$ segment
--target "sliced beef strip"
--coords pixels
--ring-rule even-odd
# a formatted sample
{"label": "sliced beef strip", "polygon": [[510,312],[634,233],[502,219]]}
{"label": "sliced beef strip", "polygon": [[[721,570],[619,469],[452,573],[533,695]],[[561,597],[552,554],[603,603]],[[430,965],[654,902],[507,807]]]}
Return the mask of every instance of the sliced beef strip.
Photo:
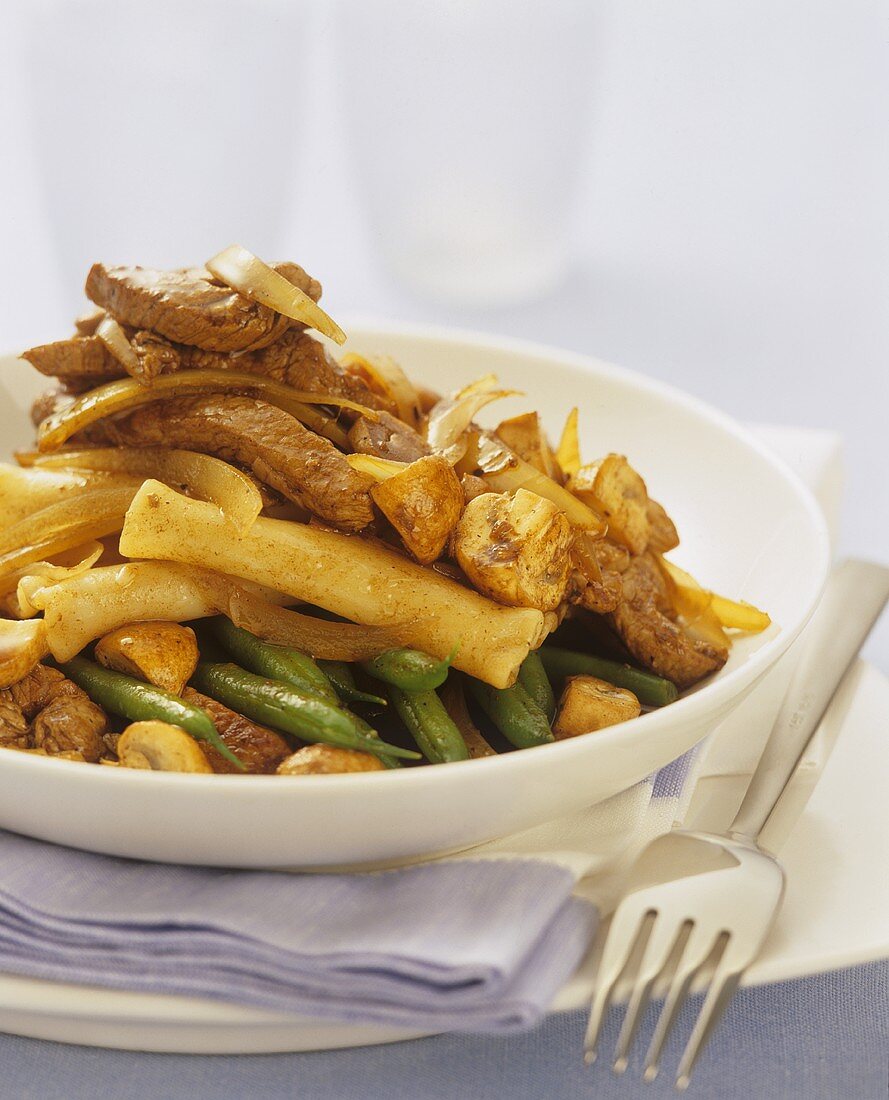
{"label": "sliced beef strip", "polygon": [[49,416],[59,412],[74,400],[74,396],[63,387],[57,387],[46,391],[39,395],[32,404],[30,414],[32,423],[36,429]]}
{"label": "sliced beef strip", "polygon": [[94,335],[99,325],[106,315],[105,310],[99,307],[95,308],[77,317],[74,322],[76,333],[81,336],[90,336]]}
{"label": "sliced beef strip", "polygon": [[[218,352],[231,352],[264,347],[279,339],[291,326],[291,320],[219,283],[203,268],[166,271],[137,267],[109,267],[97,262],[90,270],[85,287],[87,296],[121,322],[137,329],[150,329],[170,340]],[[320,285],[296,265],[280,264],[277,269],[311,296],[320,294]]]}
{"label": "sliced beef strip", "polygon": [[[0,698],[0,747],[24,750],[32,747],[30,738],[29,725],[20,708],[8,698]],[[0,695],[4,695],[8,693],[3,691]]]}
{"label": "sliced beef strip", "polygon": [[97,336],[79,336],[32,348],[21,355],[42,374],[66,381],[87,378],[105,381],[126,375],[124,369]]}
{"label": "sliced beef strip", "polygon": [[329,441],[303,427],[294,417],[275,407],[249,397],[230,395],[208,395],[199,397],[165,400],[141,407],[118,421],[100,421],[88,430],[93,441],[136,446],[160,445],[185,448],[211,454],[247,467],[260,480],[284,496],[340,528],[359,531],[374,519],[369,490],[374,480],[352,469],[345,457]]}
{"label": "sliced beef strip", "polygon": [[411,462],[431,454],[432,450],[419,433],[405,423],[389,413],[381,411],[377,422],[372,422],[361,416],[355,422],[349,432],[349,441],[356,452],[401,462]]}
{"label": "sliced beef strip", "polygon": [[[107,729],[107,720],[103,711],[89,699],[85,692],[56,669],[38,664],[18,683],[0,691],[0,743],[10,744],[13,739],[20,742],[13,747],[42,749],[52,755],[67,752],[79,752],[86,761],[96,762],[105,750],[103,736]],[[22,730],[23,722],[26,728],[27,741],[23,745],[24,736]]]}
{"label": "sliced beef strip", "polygon": [[326,393],[349,398],[374,409],[387,409],[386,400],[373,393],[361,379],[344,371],[321,342],[298,328],[291,328],[274,343],[261,349],[234,356],[224,356],[193,348],[180,348],[183,369],[228,369],[253,373],[280,381],[296,389],[317,393]]}
{"label": "sliced beef strip", "polygon": [[[223,742],[243,763],[248,773],[270,774],[275,772],[278,764],[292,752],[292,748],[277,732],[253,722],[218,702],[187,686],[182,693],[183,698],[208,712]],[[214,772],[241,774],[239,770],[212,746],[202,742],[201,747]]]}
{"label": "sliced beef strip", "polygon": [[[269,377],[301,390],[349,398],[374,409],[389,409],[386,399],[372,392],[360,377],[346,372],[329,354],[323,344],[295,326],[286,332],[275,343],[256,351],[230,355],[171,342],[149,330],[125,330],[140,362],[139,380],[150,382],[159,374],[168,374],[180,369],[230,369]],[[63,379],[69,387],[89,382],[91,386],[126,376],[124,368],[97,337],[76,337],[31,349],[23,356],[42,373]]]}
{"label": "sliced beef strip", "polygon": [[692,640],[676,621],[664,579],[654,558],[646,553],[632,559],[623,573],[621,601],[609,618],[617,633],[633,656],[644,665],[684,689],[723,666],[727,658],[727,650],[700,640]]}

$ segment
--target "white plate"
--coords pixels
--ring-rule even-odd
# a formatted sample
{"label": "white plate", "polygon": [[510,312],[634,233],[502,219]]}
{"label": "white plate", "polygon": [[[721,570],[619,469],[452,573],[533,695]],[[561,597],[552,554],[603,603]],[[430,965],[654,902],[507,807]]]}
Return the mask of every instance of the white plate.
{"label": "white plate", "polygon": [[[885,750],[885,731],[889,722],[889,680],[865,665],[854,700],[843,722],[838,743],[810,803],[781,855],[788,874],[788,890],[783,910],[763,954],[746,975],[745,984],[763,984],[877,960],[889,955],[889,941],[885,838],[889,833],[889,755]],[[85,1045],[172,1052],[233,1054],[317,1050],[395,1041],[415,1037],[407,1031],[311,1021],[199,999],[131,993],[0,976],[0,1030],[22,1035]],[[552,1010],[572,1010],[587,1004],[592,989],[589,973],[580,973],[562,990]]]}
{"label": "white plate", "polygon": [[[670,388],[596,360],[519,342],[403,327],[352,329],[351,348],[393,355],[415,377],[442,391],[491,371],[530,396],[498,407],[496,417],[538,407],[551,433],[557,432],[570,405],[581,407],[584,450],[589,459],[611,450],[626,453],[676,520],[684,540],[678,560],[716,589],[767,608],[775,622],[768,632],[736,643],[726,668],[671,707],[589,736],[500,757],[397,772],[286,778],[187,775],[97,768],[0,749],[0,827],[82,848],[130,857],[206,865],[331,867],[407,861],[466,848],[599,802],[631,785],[689,749],[740,700],[789,645],[811,613],[827,572],[828,542],[823,516],[801,481],[754,438],[727,417]],[[11,399],[0,404],[0,432],[14,445],[28,443],[31,432],[23,414],[42,383],[28,365],[5,362],[0,373]]]}

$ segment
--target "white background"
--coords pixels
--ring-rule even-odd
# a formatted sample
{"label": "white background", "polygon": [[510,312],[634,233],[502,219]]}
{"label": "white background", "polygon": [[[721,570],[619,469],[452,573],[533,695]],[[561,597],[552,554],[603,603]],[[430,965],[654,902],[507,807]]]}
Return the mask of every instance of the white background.
{"label": "white background", "polygon": [[[146,46],[103,41],[100,3],[0,0],[0,345],[10,349],[64,335],[77,302],[71,256],[100,240],[106,262],[161,262],[155,255],[132,255],[123,222],[145,225],[145,188],[164,197],[153,217],[208,254],[237,237],[273,258],[294,258],[323,280],[330,313],[427,320],[528,337],[598,355],[684,387],[742,419],[834,428],[845,435],[848,480],[841,549],[886,561],[889,541],[886,359],[889,345],[889,5],[874,0],[604,0],[595,4],[589,66],[592,125],[577,128],[578,170],[584,173],[573,266],[557,289],[532,303],[487,311],[421,300],[386,274],[342,114],[343,49],[328,3],[218,0],[214,7],[223,29],[205,33],[205,49],[187,54],[179,23],[206,18],[201,3],[117,3],[144,28]],[[149,84],[166,89],[187,78],[205,114],[195,119],[184,108],[182,132],[157,135]],[[193,163],[207,119],[223,119],[221,150]],[[868,653],[889,670],[889,628],[883,624]],[[81,202],[84,172],[97,199]],[[203,260],[203,254],[173,257],[178,262]],[[556,74],[563,57],[546,58]]]}

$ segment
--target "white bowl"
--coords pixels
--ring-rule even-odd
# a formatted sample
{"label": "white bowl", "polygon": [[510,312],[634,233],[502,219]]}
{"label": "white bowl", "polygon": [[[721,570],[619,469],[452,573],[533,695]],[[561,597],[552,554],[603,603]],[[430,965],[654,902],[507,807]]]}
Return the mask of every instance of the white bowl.
{"label": "white bowl", "polygon": [[[540,410],[551,433],[557,433],[570,405],[580,406],[584,454],[591,459],[612,450],[626,454],[677,523],[683,543],[673,557],[711,587],[769,610],[774,623],[766,633],[738,640],[724,669],[671,706],[588,736],[499,757],[393,772],[302,778],[186,775],[107,769],[0,749],[0,827],[71,846],[128,857],[206,865],[324,868],[413,860],[467,848],[602,801],[638,781],[688,750],[740,701],[789,646],[813,611],[827,573],[829,553],[825,522],[813,498],[797,477],[728,417],[664,385],[586,357],[515,341],[401,326],[353,326],[349,346],[362,352],[391,354],[413,376],[442,391],[490,371],[529,396],[497,407],[497,417],[529,408]],[[27,365],[8,360],[0,364],[0,383],[9,390],[0,410],[0,427],[10,446],[27,445],[31,432],[24,412],[43,383]]]}

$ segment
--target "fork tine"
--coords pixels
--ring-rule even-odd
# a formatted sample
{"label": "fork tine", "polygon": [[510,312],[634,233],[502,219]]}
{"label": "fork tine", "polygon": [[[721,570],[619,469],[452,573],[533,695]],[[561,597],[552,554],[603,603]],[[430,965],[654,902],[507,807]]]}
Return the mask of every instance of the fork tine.
{"label": "fork tine", "polygon": [[656,975],[646,980],[636,981],[622,1024],[615,1052],[613,1071],[617,1074],[623,1074],[627,1068],[629,1051],[638,1029],[639,1023],[649,1004],[651,991],[655,980]]}
{"label": "fork tine", "polygon": [[691,970],[681,975],[676,975],[658,1019],[657,1024],[646,1055],[643,1068],[643,1080],[647,1083],[653,1082],[658,1075],[660,1055],[678,1015],[686,1000],[696,971]]}
{"label": "fork tine", "polygon": [[683,1006],[694,978],[701,966],[700,943],[691,942],[694,925],[688,920],[680,929],[673,949],[674,961],[673,976],[644,1060],[643,1078],[646,1083],[652,1082],[658,1074],[660,1055],[677,1017]]}
{"label": "fork tine", "polygon": [[597,971],[596,986],[583,1046],[585,1064],[590,1065],[594,1063],[598,1055],[597,1047],[600,1031],[612,999],[615,986],[630,959],[638,948],[641,939],[649,934],[653,914],[647,912],[639,914],[636,924],[631,926],[619,919],[619,913],[615,914],[606,936],[603,952]]}
{"label": "fork tine", "polygon": [[627,1068],[629,1053],[640,1023],[650,1002],[651,995],[657,980],[674,959],[678,963],[691,931],[691,923],[684,922],[676,933],[669,922],[662,919],[653,925],[635,976],[635,982],[617,1042],[613,1067],[615,1073],[622,1074]]}
{"label": "fork tine", "polygon": [[692,1071],[705,1045],[738,987],[743,970],[728,972],[720,964],[711,984],[679,1064],[675,1085],[677,1091],[684,1091],[688,1088]]}

